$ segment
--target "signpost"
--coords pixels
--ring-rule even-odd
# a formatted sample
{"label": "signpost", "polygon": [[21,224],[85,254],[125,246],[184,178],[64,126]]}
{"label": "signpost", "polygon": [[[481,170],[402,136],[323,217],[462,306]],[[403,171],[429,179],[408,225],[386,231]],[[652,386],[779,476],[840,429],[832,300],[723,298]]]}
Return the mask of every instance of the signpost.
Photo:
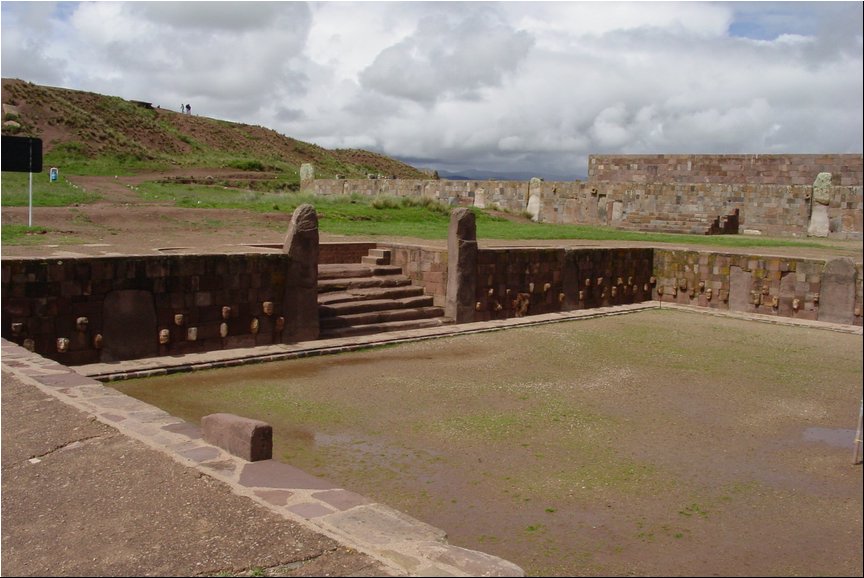
{"label": "signpost", "polygon": [[42,172],[42,142],[40,138],[8,136],[3,134],[2,141],[2,171],[29,172],[29,193],[28,226],[32,226],[32,207],[33,203],[32,180],[34,172]]}

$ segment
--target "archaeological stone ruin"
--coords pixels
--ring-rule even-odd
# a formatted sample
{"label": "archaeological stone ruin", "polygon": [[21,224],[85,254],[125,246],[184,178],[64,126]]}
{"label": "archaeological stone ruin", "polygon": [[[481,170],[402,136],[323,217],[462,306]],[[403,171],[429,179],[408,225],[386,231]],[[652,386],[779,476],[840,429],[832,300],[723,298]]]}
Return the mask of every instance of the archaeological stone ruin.
{"label": "archaeological stone ruin", "polygon": [[646,230],[695,229],[721,234],[763,234],[861,239],[861,155],[732,155],[690,157],[662,156],[592,157],[588,181],[571,183],[475,181],[400,181],[383,179],[323,181],[308,177],[314,194],[412,194],[436,197],[453,205],[447,248],[392,242],[320,243],[315,207],[305,204],[295,211],[283,244],[227,254],[168,254],[155,250],[141,255],[61,258],[2,258],[2,337],[63,364],[78,365],[310,341],[388,331],[487,321],[647,302],[679,304],[705,310],[731,311],[862,326],[862,264],[846,257],[832,260],[649,247],[610,248],[590,247],[482,247],[470,207],[479,203],[528,211],[541,222],[601,223]]}

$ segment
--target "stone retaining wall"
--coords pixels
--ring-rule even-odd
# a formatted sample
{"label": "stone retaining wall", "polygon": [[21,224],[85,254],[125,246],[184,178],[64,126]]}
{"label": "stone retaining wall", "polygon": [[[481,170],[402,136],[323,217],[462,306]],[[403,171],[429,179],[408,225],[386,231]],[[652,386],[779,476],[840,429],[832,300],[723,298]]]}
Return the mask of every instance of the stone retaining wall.
{"label": "stone retaining wall", "polygon": [[295,341],[285,329],[285,316],[296,316],[283,305],[298,290],[286,276],[292,262],[286,254],[188,255],[58,259],[3,259],[2,264],[2,337],[22,345],[46,357],[71,365],[244,347]]}
{"label": "stone retaining wall", "polygon": [[651,299],[652,249],[574,249],[552,248],[509,248],[505,249],[483,249],[479,250],[474,321],[481,321],[555,312],[637,303]]}
{"label": "stone retaining wall", "polygon": [[[289,332],[300,319],[317,318],[316,312],[295,311],[285,305],[299,289],[288,274],[292,260],[285,253],[261,254],[142,256],[62,259],[2,259],[2,337],[64,364],[75,365],[299,341]],[[862,264],[843,257],[831,261],[649,248],[543,248],[494,248],[477,250],[471,322],[642,302],[648,300],[862,326]],[[376,246],[391,249],[392,263],[398,265],[442,306],[447,298],[448,252],[437,248],[381,243]],[[332,254],[366,255],[369,242],[333,248]]]}
{"label": "stone retaining wall", "polygon": [[651,297],[660,301],[718,309],[862,326],[862,265],[847,258],[840,258],[827,261],[818,260],[659,249],[654,249],[654,274],[657,280]]}

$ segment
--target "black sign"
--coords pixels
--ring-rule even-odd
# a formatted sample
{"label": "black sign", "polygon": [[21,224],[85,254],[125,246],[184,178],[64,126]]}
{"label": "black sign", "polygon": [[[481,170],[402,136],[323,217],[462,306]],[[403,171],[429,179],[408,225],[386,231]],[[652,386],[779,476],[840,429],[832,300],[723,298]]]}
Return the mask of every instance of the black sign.
{"label": "black sign", "polygon": [[42,140],[38,138],[9,136],[3,134],[2,139],[2,171],[37,173],[42,172]]}

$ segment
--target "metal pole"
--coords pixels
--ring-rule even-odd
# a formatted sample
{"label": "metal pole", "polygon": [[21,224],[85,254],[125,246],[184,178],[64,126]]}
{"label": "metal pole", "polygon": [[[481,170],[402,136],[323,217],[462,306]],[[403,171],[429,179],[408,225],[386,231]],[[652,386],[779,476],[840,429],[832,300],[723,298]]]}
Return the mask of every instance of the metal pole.
{"label": "metal pole", "polygon": [[33,174],[31,171],[29,174],[29,192],[28,227],[32,227],[32,218],[33,196]]}
{"label": "metal pole", "polygon": [[33,143],[32,138],[29,142],[29,146],[28,150],[29,154],[29,163],[28,168],[30,169],[29,174],[29,185],[28,218],[28,227],[32,227],[32,182],[33,176],[32,172],[33,162]]}

